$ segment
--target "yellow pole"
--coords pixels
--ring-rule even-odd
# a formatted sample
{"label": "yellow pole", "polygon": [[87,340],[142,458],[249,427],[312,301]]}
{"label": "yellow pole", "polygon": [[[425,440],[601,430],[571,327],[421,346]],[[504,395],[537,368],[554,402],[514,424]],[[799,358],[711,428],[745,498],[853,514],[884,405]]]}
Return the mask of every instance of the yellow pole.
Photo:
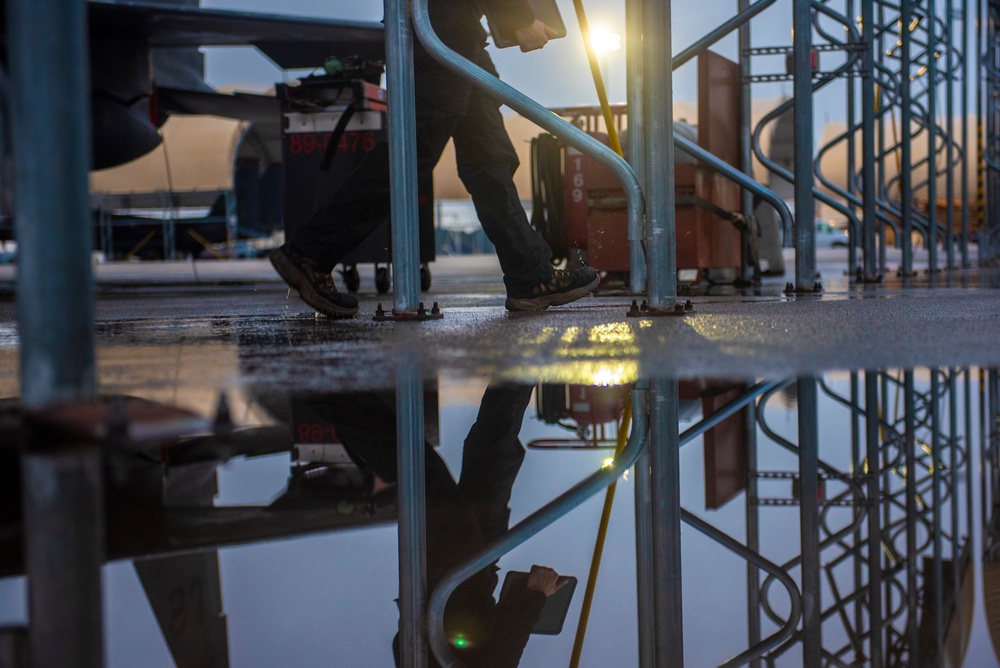
{"label": "yellow pole", "polygon": [[623,154],[604,84],[597,56],[590,38],[590,32],[582,0],[574,0],[574,6],[583,38],[589,64],[608,133],[610,146],[619,156]]}
{"label": "yellow pole", "polygon": [[[607,488],[605,500],[594,550],[587,584],[575,638],[570,664],[571,668],[578,668],[580,660],[599,570],[617,484],[613,483]],[[626,445],[632,409],[630,394],[625,405],[621,424],[619,428],[615,453],[615,458],[619,455]]]}

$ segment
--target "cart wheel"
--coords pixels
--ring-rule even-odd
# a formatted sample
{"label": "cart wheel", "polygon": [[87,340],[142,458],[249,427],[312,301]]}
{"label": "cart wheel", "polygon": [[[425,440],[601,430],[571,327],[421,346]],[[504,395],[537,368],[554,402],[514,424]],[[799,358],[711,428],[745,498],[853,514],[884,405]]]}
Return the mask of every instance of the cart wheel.
{"label": "cart wheel", "polygon": [[375,275],[375,282],[377,291],[381,294],[387,293],[390,288],[390,279],[388,267],[382,267],[376,266]]}
{"label": "cart wheel", "polygon": [[431,273],[429,269],[426,265],[422,265],[420,269],[420,277],[421,291],[427,291],[430,289],[432,282],[432,278]]}
{"label": "cart wheel", "polygon": [[360,286],[360,276],[356,265],[343,265],[341,272],[347,290],[351,293],[356,293]]}

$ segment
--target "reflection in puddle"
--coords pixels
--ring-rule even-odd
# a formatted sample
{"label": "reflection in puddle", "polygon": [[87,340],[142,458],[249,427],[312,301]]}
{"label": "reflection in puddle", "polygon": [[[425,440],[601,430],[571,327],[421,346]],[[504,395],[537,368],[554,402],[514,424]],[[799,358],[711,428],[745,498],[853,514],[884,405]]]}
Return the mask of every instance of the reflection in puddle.
{"label": "reflection in puddle", "polygon": [[[1000,408],[1000,374],[978,369],[916,369],[828,374],[818,379],[756,382],[718,378],[679,381],[684,655],[688,665],[717,665],[735,657],[779,665],[800,665],[815,642],[830,665],[990,665],[996,662],[991,641],[1000,558],[1000,459],[996,437]],[[274,665],[292,658],[297,665],[392,665],[394,651],[408,651],[398,638],[396,401],[394,391],[289,393],[259,384],[228,393],[229,402],[208,416],[216,426],[205,434],[115,449],[107,458],[108,558],[122,561],[106,568],[109,665],[180,665]],[[446,378],[423,385],[428,597],[444,577],[564,491],[606,466],[627,435],[621,432],[630,386],[545,383],[538,386]],[[618,478],[618,495],[602,521],[603,491],[458,585],[444,610],[443,631],[451,651],[466,665],[563,665],[578,647],[581,665],[638,665],[640,639],[635,609],[645,590],[636,587],[635,471]],[[25,623],[23,572],[16,459],[5,449],[0,569],[0,623]],[[799,447],[812,419],[818,436],[817,485],[803,485]],[[593,546],[603,524],[608,536],[592,583]],[[981,512],[985,529],[981,562],[971,538]],[[806,623],[810,600],[819,602],[819,634]],[[813,532],[819,548],[803,554],[800,536]],[[811,524],[799,514],[806,500],[819,508]],[[982,452],[982,496],[973,489]],[[589,590],[593,602],[584,626],[581,621]]]}

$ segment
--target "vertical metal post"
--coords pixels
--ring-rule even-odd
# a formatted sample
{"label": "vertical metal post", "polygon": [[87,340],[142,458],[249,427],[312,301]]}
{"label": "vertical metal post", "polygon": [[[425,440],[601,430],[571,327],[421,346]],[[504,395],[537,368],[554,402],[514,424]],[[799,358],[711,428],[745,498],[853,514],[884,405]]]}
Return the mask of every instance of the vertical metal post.
{"label": "vertical metal post", "polygon": [[937,244],[938,239],[937,218],[937,146],[938,132],[936,112],[937,96],[937,80],[938,68],[936,54],[938,43],[936,20],[936,0],[927,0],[927,38],[928,42],[926,51],[928,80],[926,122],[928,130],[928,205],[927,217],[929,274],[938,271]]}
{"label": "vertical metal post", "polygon": [[[639,650],[639,668],[652,668],[657,665],[655,638],[655,626],[653,592],[654,573],[652,504],[650,448],[646,447],[641,452],[635,466],[635,511],[637,570],[637,619]],[[641,410],[636,406],[633,410]]]}
{"label": "vertical metal post", "polygon": [[[93,277],[91,267],[92,225],[88,212],[88,168],[91,161],[86,3],[76,0],[21,0],[6,3],[7,51],[12,90],[20,93],[11,96],[15,185],[15,221],[20,253],[17,277],[22,402],[26,410],[92,398],[95,386]],[[25,550],[29,587],[29,651],[34,665],[98,667],[104,664],[100,570],[104,546],[101,457],[90,449],[36,451],[30,447],[22,457]]]}
{"label": "vertical metal post", "polygon": [[818,397],[817,382],[814,377],[801,377],[798,382],[798,425],[799,449],[801,570],[803,666],[819,666],[822,662],[822,634],[819,538],[819,520]]}
{"label": "vertical metal post", "polygon": [[961,261],[963,269],[971,266],[969,255],[970,231],[969,178],[968,173],[970,158],[975,146],[969,144],[969,78],[973,71],[970,66],[973,61],[969,54],[969,11],[968,0],[962,0],[961,67],[962,77],[961,82],[962,138],[961,191],[962,208],[961,213],[962,236],[961,247]]}
{"label": "vertical metal post", "polygon": [[[750,22],[746,21],[741,24],[738,30],[738,61],[741,81],[740,88],[740,170],[748,176],[753,177],[752,127],[753,123],[751,106],[752,94],[750,79],[751,71],[750,57],[748,53],[751,43]],[[748,221],[754,212],[753,195],[749,190],[742,188],[742,209],[745,217]],[[742,13],[749,8],[750,0],[738,0],[738,11]],[[753,234],[752,228],[748,233]]]}
{"label": "vertical metal post", "polygon": [[657,666],[683,666],[683,635],[681,581],[681,526],[679,448],[679,398],[677,380],[659,379],[651,382],[650,411],[650,452],[653,534],[653,591]]}
{"label": "vertical metal post", "polygon": [[985,178],[983,125],[984,117],[985,78],[983,46],[984,16],[983,8],[984,0],[976,1],[975,45],[976,116],[977,198],[978,264],[982,266],[987,256],[985,240],[987,236],[984,182]]}
{"label": "vertical metal post", "polygon": [[647,299],[651,308],[671,307],[676,299],[677,287],[675,222],[675,200],[672,75],[671,0],[657,0],[643,3],[643,109],[645,164],[645,180],[643,185],[646,201]]}
{"label": "vertical metal post", "polygon": [[901,172],[900,176],[901,190],[901,201],[900,242],[902,250],[902,263],[901,272],[905,278],[913,274],[912,233],[913,225],[912,158],[912,127],[911,123],[912,107],[911,82],[910,78],[912,34],[910,26],[913,19],[913,0],[901,0],[900,28],[901,32],[901,68],[899,77],[901,96],[900,122],[901,126]]}
{"label": "vertical metal post", "polygon": [[813,126],[812,81],[812,29],[811,20],[812,0],[793,0],[793,48],[794,70],[793,94],[795,99],[794,108],[794,143],[795,209],[796,291],[812,291],[816,282],[815,221],[815,205],[813,196]]}
{"label": "vertical metal post", "polygon": [[[227,237],[227,244],[230,253],[230,257],[235,257],[234,251],[236,239],[238,239],[239,229],[238,220],[239,222],[238,203],[235,190],[229,190],[224,193]],[[176,252],[176,242],[173,246]]]}
{"label": "vertical metal post", "polygon": [[[879,121],[876,127],[877,131],[877,146],[880,159],[877,164],[876,179],[876,192],[879,200],[886,196],[885,186],[886,182],[886,140],[885,121],[886,113],[884,109],[886,97],[884,91],[880,96],[876,96],[875,103],[879,110]],[[883,274],[887,272],[887,237],[888,225],[882,224],[878,226],[879,231],[878,236],[879,271]],[[876,62],[879,66],[884,66],[886,59],[885,49],[881,48],[882,32],[872,31],[874,44],[873,49],[878,55]],[[878,3],[878,26],[886,26],[885,20],[886,8],[884,3]],[[872,72],[874,78],[874,68]]]}
{"label": "vertical metal post", "polygon": [[403,354],[398,363],[396,390],[398,466],[398,498],[399,502],[398,541],[400,580],[399,597],[401,664],[404,668],[421,668],[427,665],[427,645],[424,626],[424,614],[426,602],[426,551],[423,389],[417,367],[410,356]]}
{"label": "vertical metal post", "polygon": [[[640,184],[645,184],[645,129],[643,104],[645,83],[643,67],[643,0],[625,0],[626,26],[626,69],[628,114],[627,118],[629,138],[628,147],[628,160]],[[642,246],[642,238],[629,239],[630,268],[629,272],[630,290],[634,293],[641,293],[646,285],[647,276],[646,259]]]}
{"label": "vertical metal post", "polygon": [[13,94],[11,98],[15,169],[15,222],[19,249],[17,314],[21,346],[20,370],[23,405],[33,407],[91,397],[95,383],[93,335],[94,307],[91,264],[92,233],[88,210],[88,167],[90,163],[89,91],[86,38],[86,5],[80,0],[18,0],[7,3],[8,54]]}
{"label": "vertical metal post", "polygon": [[882,553],[880,515],[880,487],[879,483],[881,470],[878,398],[878,373],[873,370],[865,370],[865,400],[867,479],[867,493],[869,504],[867,510],[868,536],[868,604],[870,633],[869,650],[870,665],[874,668],[880,668],[884,665],[882,635],[883,618],[882,613]]}
{"label": "vertical metal post", "polygon": [[[746,499],[746,521],[747,547],[755,553],[760,553],[760,541],[759,520],[757,464],[758,460],[757,419],[758,402],[748,403],[746,426],[748,436],[747,440]],[[748,641],[748,645],[752,647],[761,641],[760,574],[758,567],[748,561],[747,566]],[[761,659],[755,659],[749,663],[751,668],[761,668]]]}
{"label": "vertical metal post", "polygon": [[[856,196],[857,192],[855,175],[856,171],[856,144],[855,140],[856,116],[856,75],[853,69],[847,73],[846,81],[847,91],[846,99],[848,140],[847,145],[847,167],[846,190],[851,196]],[[848,240],[848,274],[853,278],[857,272],[857,251],[859,244],[859,235],[851,231]],[[853,17],[855,12],[853,0],[847,0],[846,7],[846,17]],[[854,197],[850,197],[847,204],[853,216],[857,216],[857,208]],[[857,231],[863,236],[862,229]],[[855,604],[859,608],[860,604]]]}
{"label": "vertical metal post", "polygon": [[907,638],[909,645],[909,665],[919,665],[918,580],[917,528],[916,449],[915,427],[916,423],[915,406],[914,372],[907,369],[904,373],[905,468],[906,560]]}
{"label": "vertical metal post", "polygon": [[876,188],[875,159],[875,81],[874,77],[875,53],[875,39],[874,2],[861,1],[864,47],[861,76],[862,88],[862,133],[863,251],[864,277],[866,281],[874,281],[878,275],[876,241],[877,220],[876,215],[876,205],[879,195]]}
{"label": "vertical metal post", "polygon": [[419,300],[419,241],[415,125],[415,115],[412,37],[408,0],[384,0],[386,55],[386,76],[389,99],[388,120],[390,168],[393,281],[393,312],[400,313],[415,311]]}
{"label": "vertical metal post", "polygon": [[955,268],[954,228],[955,218],[954,211],[955,161],[954,156],[956,143],[954,136],[954,89],[955,85],[954,36],[953,23],[955,19],[954,12],[953,0],[945,0],[945,67],[947,74],[945,82],[946,133],[945,149],[947,158],[945,163],[946,185],[946,228],[945,241],[947,248],[947,266],[949,270]]}

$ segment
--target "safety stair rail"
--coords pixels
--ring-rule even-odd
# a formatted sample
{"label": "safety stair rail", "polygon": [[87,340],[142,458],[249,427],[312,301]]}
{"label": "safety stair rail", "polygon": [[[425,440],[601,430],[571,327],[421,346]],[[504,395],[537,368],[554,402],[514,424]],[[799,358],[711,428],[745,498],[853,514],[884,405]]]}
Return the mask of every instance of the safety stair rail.
{"label": "safety stair rail", "polygon": [[648,440],[647,417],[647,383],[639,382],[630,393],[633,407],[633,422],[631,434],[625,447],[614,460],[534,512],[467,561],[448,572],[441,580],[430,598],[427,613],[427,626],[430,645],[438,661],[447,668],[462,665],[453,654],[444,632],[444,612],[448,599],[462,582],[520,545],[613,483],[635,463]]}
{"label": "safety stair rail", "polygon": [[466,59],[445,45],[435,32],[431,23],[427,0],[412,0],[412,16],[414,29],[423,46],[434,59],[463,78],[494,95],[505,104],[544,129],[600,163],[616,175],[623,187],[628,207],[628,240],[633,241],[642,240],[644,236],[642,228],[645,206],[643,195],[638,179],[629,164],[608,147],[579,128],[548,110],[537,102]]}
{"label": "safety stair rail", "polygon": [[727,178],[753,193],[774,207],[782,221],[783,230],[785,235],[791,234],[794,224],[794,219],[786,202],[772,191],[738,169],[733,167],[688,139],[675,132],[674,137],[675,146],[699,161],[706,164]]}

